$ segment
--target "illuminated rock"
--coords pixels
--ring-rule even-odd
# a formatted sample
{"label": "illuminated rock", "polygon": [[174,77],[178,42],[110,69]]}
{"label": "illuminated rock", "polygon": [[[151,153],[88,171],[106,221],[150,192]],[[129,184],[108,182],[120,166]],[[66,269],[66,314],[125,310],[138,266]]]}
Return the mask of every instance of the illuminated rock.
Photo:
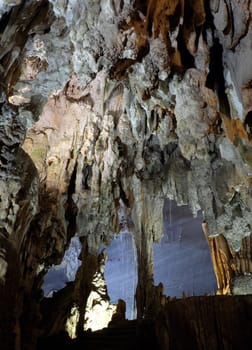
{"label": "illuminated rock", "polygon": [[[202,209],[207,226],[207,237],[217,280],[219,294],[232,293],[232,288],[251,272],[251,243],[252,211],[251,188],[252,179],[251,134],[251,81],[252,77],[251,54],[251,0],[212,1],[164,1],[50,0],[26,1],[0,1],[0,264],[0,293],[1,297],[0,332],[4,339],[0,346],[7,349],[35,349],[38,335],[45,336],[65,331],[65,324],[74,306],[80,312],[76,333],[83,331],[87,302],[102,264],[99,255],[101,247],[109,246],[120,230],[118,212],[121,202],[126,207],[136,248],[138,271],[138,281],[135,293],[138,319],[154,317],[156,305],[158,309],[164,307],[164,297],[161,286],[154,288],[154,271],[153,244],[160,241],[163,235],[163,206],[166,198],[176,201],[178,205],[188,205],[195,216]],[[82,243],[81,262],[74,282],[55,294],[51,304],[43,298],[41,289],[45,273],[51,266],[60,264],[71,239],[77,233]],[[99,298],[102,308],[109,309],[106,292]],[[50,305],[51,312],[44,312],[43,303]]]}

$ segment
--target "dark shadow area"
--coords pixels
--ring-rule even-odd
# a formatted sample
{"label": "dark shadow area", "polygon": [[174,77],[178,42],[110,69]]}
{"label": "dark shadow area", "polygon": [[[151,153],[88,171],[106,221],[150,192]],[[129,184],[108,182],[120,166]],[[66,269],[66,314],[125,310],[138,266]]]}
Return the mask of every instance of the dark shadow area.
{"label": "dark shadow area", "polygon": [[216,92],[219,98],[220,111],[228,116],[230,115],[230,108],[227,96],[225,91],[226,87],[225,86],[225,82],[223,73],[224,71],[222,55],[223,57],[223,49],[218,39],[214,39],[213,45],[210,49],[210,58],[209,71],[206,82],[206,86]]}
{"label": "dark shadow area", "polygon": [[246,129],[246,130],[248,133],[250,138],[252,138],[252,111],[249,111],[246,116],[244,121],[244,125]]}
{"label": "dark shadow area", "polygon": [[183,29],[181,27],[177,38],[178,45],[178,49],[180,53],[181,57],[182,64],[186,71],[186,69],[194,68],[195,66],[194,58],[192,54],[188,50],[184,41],[183,33]]}

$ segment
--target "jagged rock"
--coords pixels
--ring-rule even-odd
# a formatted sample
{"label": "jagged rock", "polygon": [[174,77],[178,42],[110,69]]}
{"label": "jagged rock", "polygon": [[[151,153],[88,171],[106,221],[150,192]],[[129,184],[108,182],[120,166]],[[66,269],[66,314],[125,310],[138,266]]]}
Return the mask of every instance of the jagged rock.
{"label": "jagged rock", "polygon": [[[163,206],[165,198],[175,199],[178,204],[188,204],[195,216],[201,208],[208,226],[207,235],[220,294],[233,292],[231,287],[243,275],[251,272],[251,178],[252,174],[251,141],[251,71],[251,1],[183,1],[111,1],[47,0],[33,1],[0,1],[0,189],[0,286],[3,303],[10,300],[5,290],[11,289],[12,299],[16,301],[9,316],[0,312],[0,323],[6,325],[3,332],[9,348],[34,349],[39,325],[41,290],[44,274],[51,265],[60,263],[73,235],[77,233],[82,241],[81,265],[73,285],[60,300],[65,307],[57,318],[53,311],[50,320],[52,334],[62,331],[73,304],[79,311],[79,323],[76,330],[83,330],[86,305],[95,275],[100,268],[99,249],[104,245],[109,245],[120,226],[118,215],[121,203],[126,207],[138,254],[138,286],[136,292],[138,318],[149,317],[155,313],[152,306],[163,307],[156,299],[163,298],[153,285],[153,242],[159,241],[163,234]],[[14,334],[17,340],[11,340],[9,334]],[[62,315],[62,321],[55,325]]]}

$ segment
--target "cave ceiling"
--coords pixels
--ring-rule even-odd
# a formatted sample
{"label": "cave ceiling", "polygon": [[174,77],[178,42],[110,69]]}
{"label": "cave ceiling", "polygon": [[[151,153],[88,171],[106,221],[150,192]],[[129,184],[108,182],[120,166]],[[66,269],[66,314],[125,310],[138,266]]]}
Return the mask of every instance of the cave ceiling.
{"label": "cave ceiling", "polygon": [[72,236],[77,233],[81,238],[83,247],[81,257],[87,263],[79,269],[69,302],[80,298],[81,287],[86,298],[89,293],[91,280],[99,264],[98,253],[101,246],[110,244],[120,227],[118,212],[121,201],[125,205],[136,244],[139,270],[137,294],[139,315],[143,313],[151,298],[144,290],[150,288],[153,281],[153,242],[159,242],[163,234],[163,207],[165,197],[175,200],[178,205],[188,205],[195,216],[202,209],[206,223],[204,227],[208,240],[220,294],[231,292],[231,281],[236,277],[252,273],[251,249],[252,205],[251,189],[252,181],[252,4],[251,0],[209,1],[160,0],[156,1],[69,0],[9,1],[2,0],[0,4],[0,245],[0,281],[2,286],[13,286],[13,294],[21,290],[16,314],[21,313],[28,303],[24,296],[41,286],[43,274],[51,265],[60,263]]}

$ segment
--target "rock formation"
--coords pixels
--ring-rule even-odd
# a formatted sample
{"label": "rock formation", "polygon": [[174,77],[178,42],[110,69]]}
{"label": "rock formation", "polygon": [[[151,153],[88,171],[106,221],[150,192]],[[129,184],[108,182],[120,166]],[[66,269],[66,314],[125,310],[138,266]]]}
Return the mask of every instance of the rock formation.
{"label": "rock formation", "polygon": [[[72,236],[77,233],[82,241],[81,265],[74,281],[56,296],[49,324],[54,332],[62,331],[74,305],[79,308],[79,332],[83,329],[87,301],[95,274],[100,271],[99,251],[101,246],[109,245],[119,228],[118,210],[122,201],[127,208],[138,253],[138,285],[136,291],[138,319],[153,317],[153,303],[158,300],[153,281],[153,242],[159,242],[163,234],[163,204],[165,198],[175,199],[178,204],[188,204],[195,215],[201,208],[207,223],[204,227],[209,244],[218,285],[218,294],[229,294],[242,287],[240,281],[252,272],[251,249],[252,202],[251,198],[252,170],[252,65],[251,56],[252,34],[252,4],[250,0],[196,0],[121,1],[105,0],[37,0],[2,0],[0,4],[0,266],[0,336],[4,349],[35,349],[37,337],[47,335],[43,310],[43,294],[41,290],[44,275],[52,264],[60,264]],[[162,297],[158,309],[163,305]]]}

